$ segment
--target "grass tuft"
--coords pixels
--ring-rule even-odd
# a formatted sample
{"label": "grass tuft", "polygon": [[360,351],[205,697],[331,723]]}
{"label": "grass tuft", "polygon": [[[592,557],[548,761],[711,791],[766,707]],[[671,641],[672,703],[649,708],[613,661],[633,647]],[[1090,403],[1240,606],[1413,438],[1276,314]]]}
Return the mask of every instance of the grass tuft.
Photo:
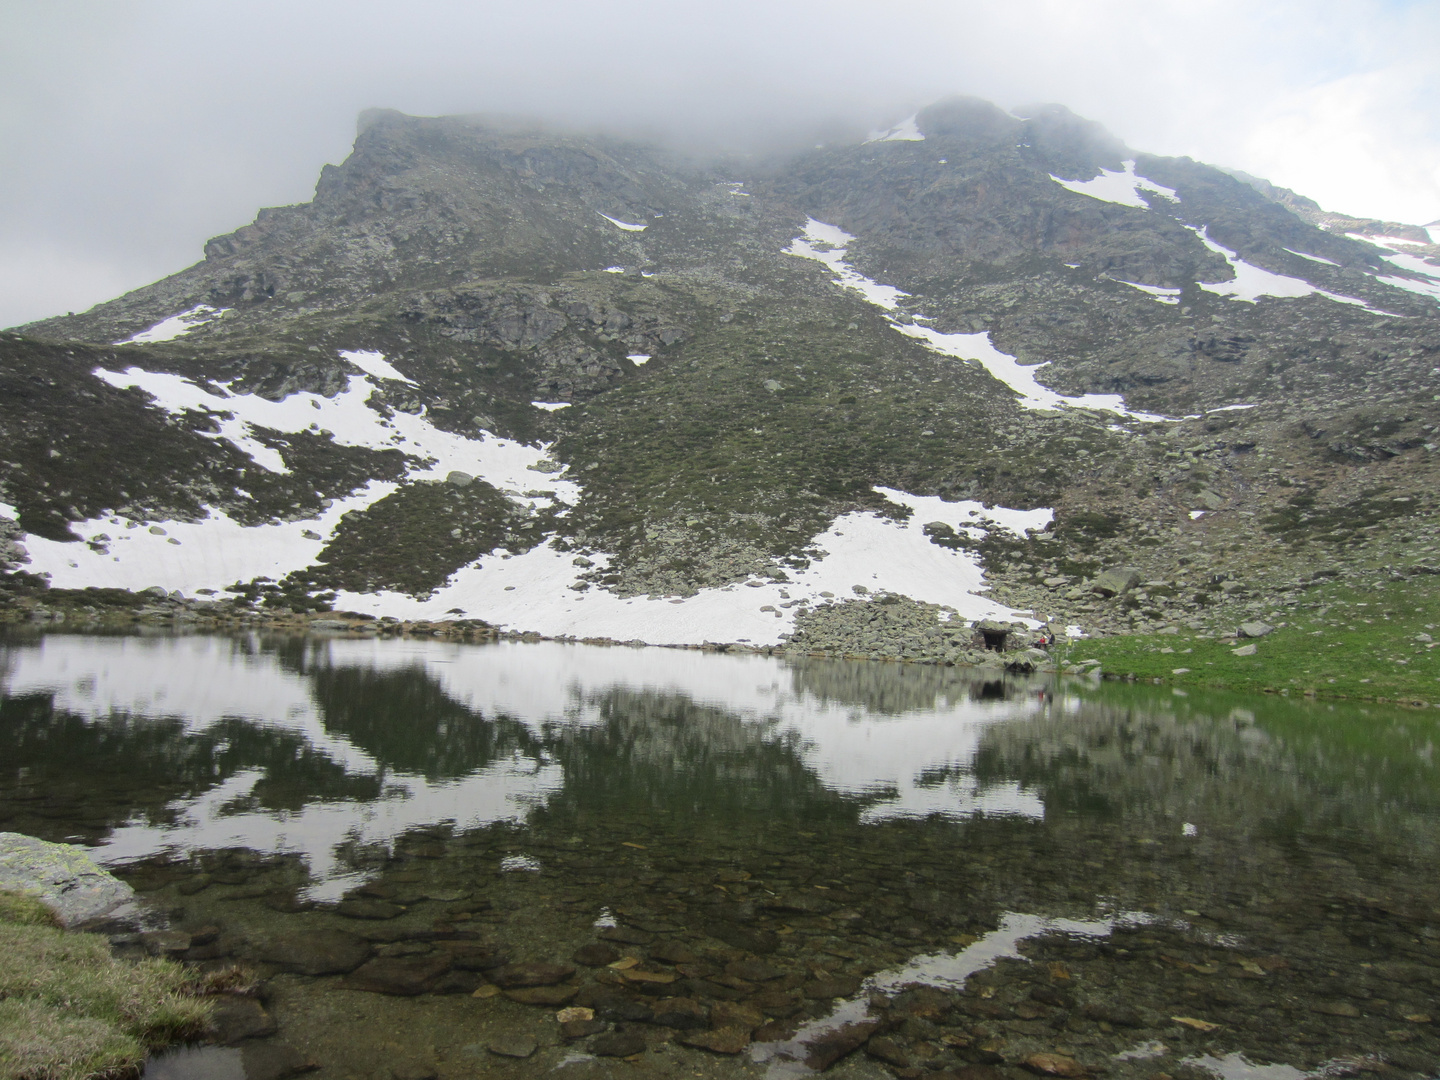
{"label": "grass tuft", "polygon": [[148,1050],[199,1034],[208,1023],[209,1004],[188,994],[185,970],[172,961],[156,959],[130,962],[113,958],[104,936],[63,931],[36,910],[45,907],[32,898],[17,893],[0,893],[0,1077],[4,1080],[82,1080],[133,1073],[142,1063]]}

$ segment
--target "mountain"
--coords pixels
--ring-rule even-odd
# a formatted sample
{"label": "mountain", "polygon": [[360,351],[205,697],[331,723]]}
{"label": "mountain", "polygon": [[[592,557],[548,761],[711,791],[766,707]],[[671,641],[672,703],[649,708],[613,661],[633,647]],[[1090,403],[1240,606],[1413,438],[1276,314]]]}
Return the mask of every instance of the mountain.
{"label": "mountain", "polygon": [[[202,615],[246,607],[482,620],[509,630],[666,643],[720,642],[957,659],[970,643],[944,616],[1078,623],[1092,633],[1212,625],[1282,611],[1314,575],[1435,561],[1440,362],[1440,251],[1423,228],[1327,214],[1304,196],[1188,159],[1145,155],[1056,104],[1007,113],[981,100],[945,100],[869,140],[763,157],[702,160],[652,145],[472,117],[417,118],[379,109],[362,114],[352,156],[322,171],[311,203],[261,210],[252,224],[208,241],[196,266],[82,313],[0,333],[0,550],[10,611],[24,614],[78,588],[181,591]],[[88,603],[132,602],[92,591]]]}

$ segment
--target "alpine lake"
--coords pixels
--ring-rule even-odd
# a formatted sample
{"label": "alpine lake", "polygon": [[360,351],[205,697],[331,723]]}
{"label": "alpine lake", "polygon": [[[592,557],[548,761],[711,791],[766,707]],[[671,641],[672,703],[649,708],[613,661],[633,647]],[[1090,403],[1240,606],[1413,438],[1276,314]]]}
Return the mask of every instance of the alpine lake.
{"label": "alpine lake", "polygon": [[221,1001],[214,1042],[152,1057],[149,1080],[277,1080],[305,1069],[324,1080],[467,1080],[472,1077],[863,1077],[1297,1080],[1300,1076],[1440,1076],[1440,712],[1348,703],[1214,694],[1079,678],[1009,677],[973,669],[544,642],[463,644],[431,640],[12,631],[0,640],[0,829],[79,844],[137,891],[140,914],[106,929],[117,952],[255,972],[251,994]]}

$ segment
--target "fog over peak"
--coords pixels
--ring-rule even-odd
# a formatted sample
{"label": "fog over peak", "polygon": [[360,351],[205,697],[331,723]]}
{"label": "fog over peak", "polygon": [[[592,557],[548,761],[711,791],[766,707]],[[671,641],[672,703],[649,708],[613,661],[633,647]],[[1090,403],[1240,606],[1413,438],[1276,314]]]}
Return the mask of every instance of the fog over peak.
{"label": "fog over peak", "polygon": [[1113,0],[1022,0],[1004,5],[948,0],[667,3],[621,0],[599,5],[553,0],[517,5],[420,0],[410,3],[256,0],[243,9],[160,0],[114,5],[98,0],[0,1],[0,129],[8,163],[0,176],[0,326],[85,307],[198,260],[204,240],[252,220],[256,208],[310,199],[321,166],[345,159],[362,110],[390,107],[412,115],[473,114],[523,116],[554,127],[657,140],[693,151],[763,152],[810,141],[851,140],[952,94],[976,95],[1008,109],[1038,101],[1062,104],[1139,150],[1191,156],[1261,176],[1345,212],[1426,224],[1440,215],[1440,8],[1397,0],[1279,0],[1259,6],[1231,0],[1185,5]]}

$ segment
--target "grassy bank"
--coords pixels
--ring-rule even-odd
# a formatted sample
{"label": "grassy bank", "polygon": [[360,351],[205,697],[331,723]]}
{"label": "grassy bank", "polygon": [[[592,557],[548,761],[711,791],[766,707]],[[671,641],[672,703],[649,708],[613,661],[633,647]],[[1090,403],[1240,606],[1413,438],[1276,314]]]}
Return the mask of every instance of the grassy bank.
{"label": "grassy bank", "polygon": [[[1310,590],[1303,602],[1278,617],[1260,616],[1277,629],[1255,641],[1200,637],[1190,633],[1120,636],[1075,642],[1067,646],[1062,658],[1071,662],[1098,659],[1107,675],[1250,692],[1308,693],[1316,696],[1379,699],[1403,703],[1440,704],[1440,613],[1440,576],[1420,576],[1357,586],[1336,581]],[[1236,655],[1236,649],[1253,644],[1255,655]]]}
{"label": "grassy bank", "polygon": [[112,958],[107,939],[101,935],[68,932],[58,927],[48,908],[32,897],[0,891],[0,1079],[11,1080],[83,1080],[90,1077],[117,1077],[138,1072],[148,1050],[198,1034],[207,1024],[209,1003],[186,994],[187,978],[181,966],[166,960],[123,961]]}

